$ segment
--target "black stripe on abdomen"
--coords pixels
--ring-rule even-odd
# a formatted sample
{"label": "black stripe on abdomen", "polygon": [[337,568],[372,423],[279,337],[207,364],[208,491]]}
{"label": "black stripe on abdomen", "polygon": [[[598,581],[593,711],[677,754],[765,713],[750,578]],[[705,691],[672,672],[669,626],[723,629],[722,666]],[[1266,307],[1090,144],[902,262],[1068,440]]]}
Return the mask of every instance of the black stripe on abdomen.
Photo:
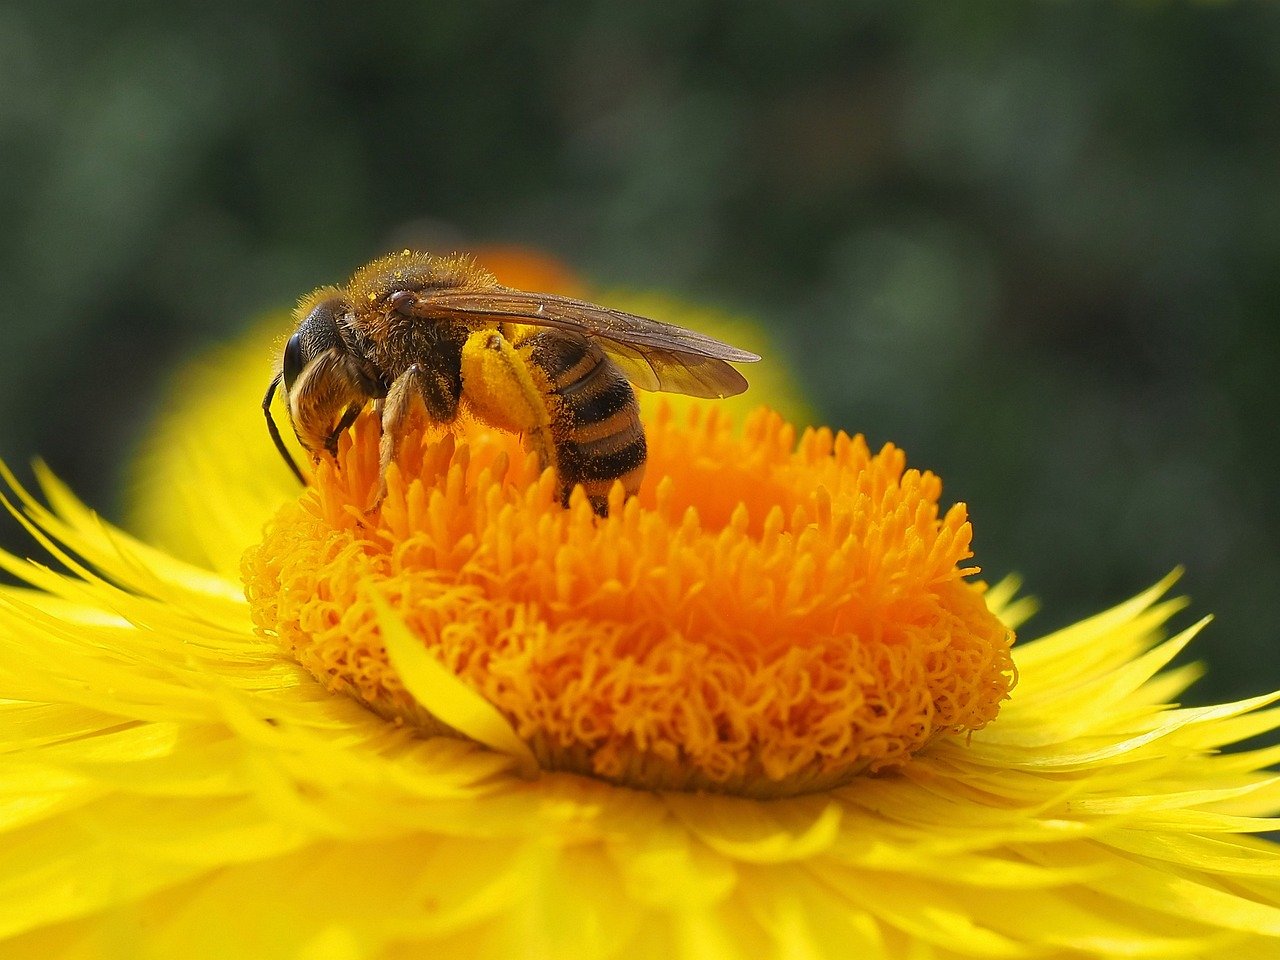
{"label": "black stripe on abdomen", "polygon": [[577,382],[557,390],[574,426],[586,426],[606,420],[634,402],[634,393],[630,384],[612,364],[602,360],[598,365]]}
{"label": "black stripe on abdomen", "polygon": [[579,443],[571,440],[561,444],[558,450],[559,468],[562,480],[569,486],[578,483],[589,484],[600,481],[611,481],[621,478],[646,462],[647,446],[643,430],[628,430],[622,437],[610,437],[584,443]]}
{"label": "black stripe on abdomen", "polygon": [[559,333],[540,333],[528,338],[520,346],[530,348],[530,359],[548,378],[555,389],[559,389],[566,376],[575,372],[573,368],[581,366],[578,377],[590,371],[584,363],[592,345],[584,339]]}

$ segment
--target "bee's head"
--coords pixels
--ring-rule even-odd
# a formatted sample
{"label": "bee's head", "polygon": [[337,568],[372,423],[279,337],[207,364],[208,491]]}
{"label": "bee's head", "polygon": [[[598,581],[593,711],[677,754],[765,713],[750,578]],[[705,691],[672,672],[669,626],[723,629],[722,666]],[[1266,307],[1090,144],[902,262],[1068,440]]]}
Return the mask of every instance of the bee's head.
{"label": "bee's head", "polygon": [[274,379],[263,403],[272,435],[286,460],[293,466],[270,414],[270,401],[278,384],[282,389],[292,427],[299,441],[308,452],[318,456],[322,451],[335,452],[338,437],[368,400],[382,394],[378,382],[350,329],[351,303],[337,291],[331,289],[318,291],[302,301],[297,310],[298,325],[286,344]]}

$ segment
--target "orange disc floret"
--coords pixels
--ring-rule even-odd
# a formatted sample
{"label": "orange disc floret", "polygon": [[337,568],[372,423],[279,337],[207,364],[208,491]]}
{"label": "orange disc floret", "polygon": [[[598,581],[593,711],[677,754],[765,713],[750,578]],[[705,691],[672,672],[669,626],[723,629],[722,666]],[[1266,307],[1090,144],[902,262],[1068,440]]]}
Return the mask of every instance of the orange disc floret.
{"label": "orange disc floret", "polygon": [[394,604],[411,631],[443,664],[497,708],[547,769],[567,769],[637,786],[775,795],[821,788],[905,760],[941,733],[977,730],[995,717],[1012,684],[1011,632],[986,608],[981,585],[968,583],[971,529],[963,504],[939,514],[940,479],[906,467],[904,453],[889,444],[873,455],[863,439],[816,429],[801,436],[774,414],[761,411],[737,435],[722,416],[695,413],[684,423],[663,412],[649,426],[649,476],[639,496],[627,502],[615,486],[608,518],[598,518],[579,490],[565,509],[558,501],[556,479],[522,451],[517,438],[481,427],[410,437],[387,477],[387,496],[374,511],[364,512],[377,483],[377,421],[363,418],[339,452],[338,468],[321,462],[312,488],[282,510],[244,561],[246,589],[259,631],[277,637],[316,678],[387,715],[437,733],[442,726],[406,690],[390,666],[371,596],[374,591]]}

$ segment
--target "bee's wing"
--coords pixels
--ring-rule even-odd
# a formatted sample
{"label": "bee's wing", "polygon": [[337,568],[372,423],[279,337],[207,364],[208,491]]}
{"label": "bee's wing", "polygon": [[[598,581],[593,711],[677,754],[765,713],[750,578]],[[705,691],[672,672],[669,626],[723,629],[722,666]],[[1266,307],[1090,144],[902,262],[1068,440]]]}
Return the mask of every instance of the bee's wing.
{"label": "bee's wing", "polygon": [[721,398],[740,394],[747,389],[748,383],[741,373],[724,360],[691,354],[650,348],[640,349],[614,341],[603,339],[601,344],[605,351],[635,386],[645,390],[675,393],[704,398]]}
{"label": "bee's wing", "polygon": [[731,346],[714,338],[681,327],[565,297],[496,287],[482,290],[450,289],[422,291],[411,312],[417,316],[453,319],[475,317],[490,320],[504,320],[558,329],[599,339],[605,350],[636,387],[713,398],[737,395],[748,387],[745,378],[726,361],[757,362],[760,356]]}

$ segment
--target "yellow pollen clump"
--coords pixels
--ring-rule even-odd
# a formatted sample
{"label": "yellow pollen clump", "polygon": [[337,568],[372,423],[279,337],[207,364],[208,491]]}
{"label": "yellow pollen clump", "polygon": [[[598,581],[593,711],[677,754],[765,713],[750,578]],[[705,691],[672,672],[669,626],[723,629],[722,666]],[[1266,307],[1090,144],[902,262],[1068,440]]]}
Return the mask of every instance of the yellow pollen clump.
{"label": "yellow pollen clump", "polygon": [[724,417],[695,412],[681,423],[663,408],[647,427],[650,453],[644,488],[628,502],[615,485],[608,518],[598,518],[579,490],[563,508],[554,476],[521,449],[518,438],[478,426],[410,435],[388,476],[386,499],[366,514],[378,480],[377,421],[363,416],[333,464],[323,461],[298,501],[284,506],[242,565],[257,629],[279,641],[328,688],[352,695],[387,717],[439,733],[442,725],[411,696],[390,665],[374,604],[384,597],[437,660],[497,708],[546,769],[569,770],[646,788],[708,789],[768,797],[825,787],[903,761],[941,734],[977,730],[995,717],[1012,684],[1011,632],[987,610],[981,584],[968,583],[971,529],[963,504],[939,514],[940,479],[905,467],[905,455],[891,444],[872,455],[863,439],[816,429],[801,436],[772,413],[761,411],[736,435]]}

